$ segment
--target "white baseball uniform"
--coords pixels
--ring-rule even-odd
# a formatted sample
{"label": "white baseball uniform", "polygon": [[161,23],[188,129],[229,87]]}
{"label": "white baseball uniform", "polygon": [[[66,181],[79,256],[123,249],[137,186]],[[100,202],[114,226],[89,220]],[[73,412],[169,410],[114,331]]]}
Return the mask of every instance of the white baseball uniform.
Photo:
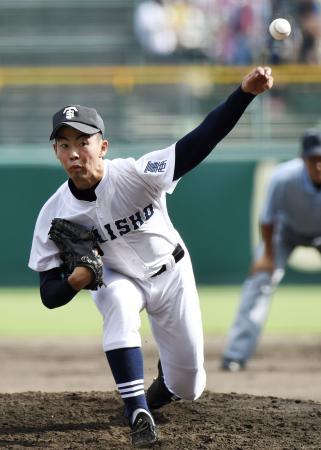
{"label": "white baseball uniform", "polygon": [[[205,386],[202,324],[198,297],[190,258],[181,238],[169,219],[166,206],[166,193],[171,193],[180,177],[197,166],[232,129],[255,96],[245,92],[240,85],[224,102],[208,114],[201,124],[170,147],[147,154],[136,161],[131,158],[105,161],[103,178],[87,192],[80,192],[69,180],[46,202],[39,215],[35,229],[29,264],[30,268],[40,272],[40,290],[43,303],[49,307],[61,306],[71,300],[76,293],[66,279],[60,279],[59,269],[61,262],[57,248],[48,235],[53,218],[62,218],[95,229],[100,238],[100,245],[103,251],[105,286],[91,293],[103,317],[103,347],[129,415],[139,408],[147,409],[147,405],[143,390],[136,392],[134,384],[141,385],[142,378],[141,357],[134,349],[141,345],[139,330],[140,326],[140,311],[145,308],[149,317],[153,333],[159,349],[161,365],[167,390],[166,395],[173,393],[178,397],[186,399],[195,399],[200,396]],[[53,129],[50,138],[54,139],[61,126],[69,125],[82,133],[90,135],[100,132],[104,137],[104,122],[95,109],[73,104],[62,109],[53,116]],[[179,246],[184,247],[185,257]],[[128,367],[129,360],[134,362]]]}
{"label": "white baseball uniform", "polygon": [[[101,238],[100,245],[103,251],[104,275],[106,286],[91,292],[94,300],[103,317],[103,345],[104,351],[120,348],[140,346],[140,311],[146,308],[154,336],[157,343],[168,388],[181,398],[194,399],[201,395],[205,385],[202,324],[198,297],[190,258],[180,236],[171,223],[166,206],[166,194],[173,191],[177,182],[173,182],[175,159],[175,146],[146,154],[136,161],[131,158],[125,159],[105,160],[104,175],[95,190],[96,201],[90,202],[79,200],[72,194],[66,181],[44,205],[37,219],[28,267],[40,273],[60,266],[61,262],[57,248],[48,235],[52,220],[57,216],[95,229]],[[179,262],[175,263],[172,253],[178,243],[184,247],[185,255]],[[165,263],[167,269],[159,275],[152,277]]]}

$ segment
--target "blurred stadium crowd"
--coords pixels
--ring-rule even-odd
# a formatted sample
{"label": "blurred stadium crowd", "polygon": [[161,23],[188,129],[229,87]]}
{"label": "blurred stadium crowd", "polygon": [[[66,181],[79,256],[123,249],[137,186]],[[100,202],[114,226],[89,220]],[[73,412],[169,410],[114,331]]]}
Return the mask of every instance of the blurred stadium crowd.
{"label": "blurred stadium crowd", "polygon": [[[137,5],[134,17],[135,33],[141,45],[149,55],[163,57],[188,55],[197,58],[205,57],[216,63],[238,65],[251,64],[263,56],[262,51],[268,49],[268,58],[274,63],[319,63],[321,59],[321,5],[319,0],[184,0],[144,0]],[[280,44],[274,41],[267,35],[267,24],[275,17],[285,17],[291,22],[293,29],[293,39]]]}
{"label": "blurred stadium crowd", "polygon": [[[45,64],[106,64],[185,61],[198,63],[203,61],[215,64],[234,65],[255,64],[264,57],[271,63],[298,63],[319,64],[321,59],[321,0],[89,0],[57,0],[53,2],[46,0],[0,0],[0,65]],[[268,33],[268,24],[275,17],[285,17],[291,22],[293,30],[291,38],[283,42],[272,41]]]}
{"label": "blurred stadium crowd", "polygon": [[[0,0],[0,75],[1,91],[0,114],[0,162],[49,162],[53,159],[43,150],[43,144],[47,145],[51,113],[67,103],[94,105],[107,120],[113,147],[125,154],[166,145],[190,130],[213,105],[225,97],[241,74],[231,79],[243,65],[272,64],[282,68],[285,63],[302,64],[298,74],[297,65],[283,84],[277,83],[273,92],[262,99],[264,107],[258,102],[246,112],[239,127],[231,135],[228,142],[232,149],[222,151],[222,158],[250,158],[261,153],[263,157],[274,150],[277,155],[292,156],[297,150],[297,139],[306,126],[319,126],[319,96],[321,89],[319,72],[313,75],[321,61],[321,0],[54,0]],[[285,17],[291,21],[293,31],[289,39],[281,42],[271,40],[268,31],[269,22],[276,17]],[[139,82],[132,75],[134,70],[142,78]],[[314,83],[305,78],[310,73]]]}

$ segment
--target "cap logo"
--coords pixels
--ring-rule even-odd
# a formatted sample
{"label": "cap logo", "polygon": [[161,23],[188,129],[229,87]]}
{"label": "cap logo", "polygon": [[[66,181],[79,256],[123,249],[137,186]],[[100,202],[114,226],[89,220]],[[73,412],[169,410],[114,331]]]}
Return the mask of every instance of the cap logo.
{"label": "cap logo", "polygon": [[78,109],[76,107],[72,106],[68,107],[66,107],[63,112],[63,113],[66,117],[67,120],[71,119],[75,117],[75,112],[78,112]]}

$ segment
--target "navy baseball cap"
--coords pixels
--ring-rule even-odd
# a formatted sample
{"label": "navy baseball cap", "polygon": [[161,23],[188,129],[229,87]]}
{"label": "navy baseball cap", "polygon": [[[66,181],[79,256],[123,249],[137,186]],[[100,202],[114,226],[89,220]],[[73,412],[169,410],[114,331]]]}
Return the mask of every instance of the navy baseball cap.
{"label": "navy baseball cap", "polygon": [[311,129],[305,132],[302,138],[302,156],[304,157],[317,156],[321,156],[321,130]]}
{"label": "navy baseball cap", "polygon": [[63,126],[67,125],[89,135],[95,134],[99,132],[104,136],[105,129],[103,120],[96,110],[92,108],[79,105],[71,105],[64,107],[54,114],[53,119],[53,130],[50,136],[50,140],[54,139],[58,130]]}

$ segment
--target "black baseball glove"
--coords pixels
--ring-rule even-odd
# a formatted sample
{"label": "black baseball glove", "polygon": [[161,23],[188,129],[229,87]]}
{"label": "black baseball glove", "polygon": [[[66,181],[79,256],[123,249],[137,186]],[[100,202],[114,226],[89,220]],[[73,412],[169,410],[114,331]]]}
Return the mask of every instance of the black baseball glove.
{"label": "black baseball glove", "polygon": [[94,273],[94,280],[84,289],[96,290],[104,284],[103,277],[103,265],[101,256],[104,254],[98,244],[98,236],[94,233],[93,229],[89,230],[83,226],[67,220],[59,218],[54,218],[52,222],[49,232],[50,239],[55,243],[59,250],[62,261],[61,269],[65,277],[69,276],[77,266],[81,266],[88,267]]}

